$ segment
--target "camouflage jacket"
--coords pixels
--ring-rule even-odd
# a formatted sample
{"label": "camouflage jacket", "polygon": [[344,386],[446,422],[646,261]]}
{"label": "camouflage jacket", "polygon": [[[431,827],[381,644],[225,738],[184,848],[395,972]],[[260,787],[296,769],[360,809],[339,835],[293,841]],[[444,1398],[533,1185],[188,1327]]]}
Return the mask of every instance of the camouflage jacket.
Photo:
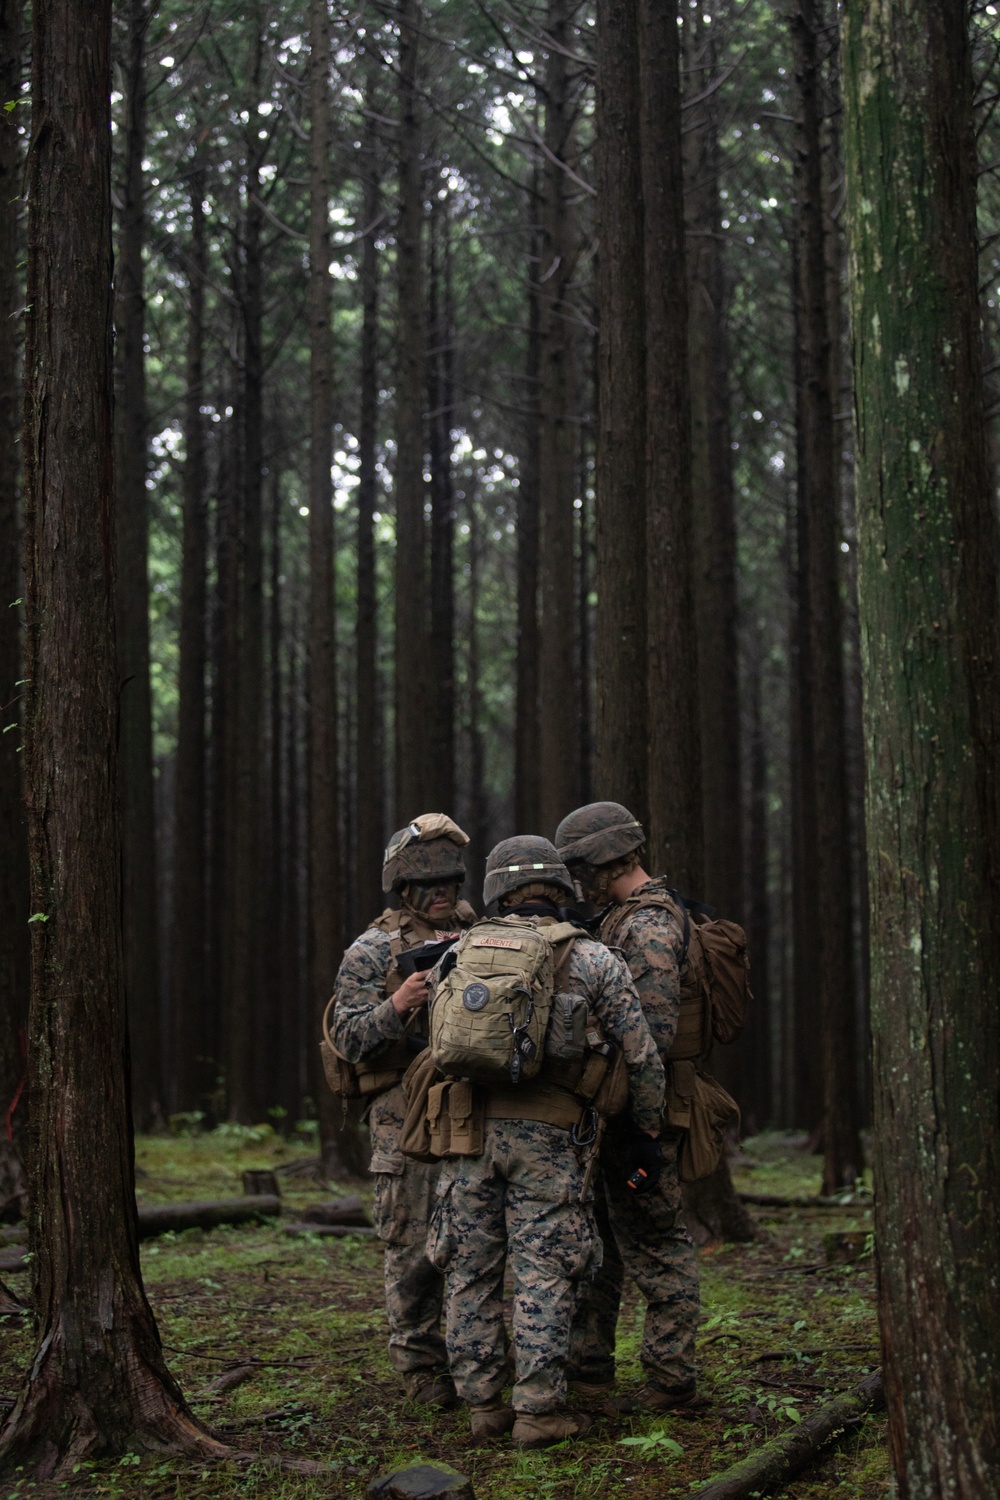
{"label": "camouflage jacket", "polygon": [[[365,930],[345,952],[335,981],[332,1038],[337,1049],[349,1062],[358,1063],[377,1055],[380,1050],[402,1037],[406,1028],[390,997],[397,985],[391,983],[396,952],[441,939],[446,934],[406,909],[400,912],[388,909]],[[467,903],[459,902],[451,931],[457,932],[474,923],[475,913]],[[410,1024],[425,1033],[425,1012],[421,1009]]]}
{"label": "camouflage jacket", "polygon": [[645,1130],[659,1130],[664,1102],[664,1071],[649,1025],[644,1017],[639,995],[622,961],[600,942],[581,936],[574,943],[563,984],[567,991],[584,995],[606,1036],[620,1046],[628,1070],[631,1114],[638,1128]]}
{"label": "camouflage jacket", "polygon": [[[617,920],[619,908],[614,905],[601,923],[601,937],[614,945],[625,958],[640,999],[641,1005],[660,1056],[665,1057],[671,1046],[677,1029],[680,1007],[680,972],[683,955],[683,929],[673,915],[662,907],[640,907],[634,910],[619,924]],[[645,892],[670,892],[665,878],[654,878],[632,894],[637,899]]]}

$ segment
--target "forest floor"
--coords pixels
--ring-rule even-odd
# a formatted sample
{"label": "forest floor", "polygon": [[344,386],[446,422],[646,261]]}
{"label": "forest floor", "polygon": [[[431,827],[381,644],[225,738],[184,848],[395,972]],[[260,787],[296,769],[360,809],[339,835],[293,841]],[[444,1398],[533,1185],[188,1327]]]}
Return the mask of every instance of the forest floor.
{"label": "forest floor", "polygon": [[[469,1475],[479,1500],[534,1496],[562,1500],[609,1496],[643,1500],[685,1495],[814,1408],[855,1385],[878,1361],[871,1240],[855,1263],[828,1264],[823,1235],[840,1230],[871,1231],[870,1209],[856,1205],[834,1208],[754,1208],[762,1236],[750,1246],[708,1246],[699,1252],[703,1305],[699,1342],[700,1386],[709,1404],[695,1416],[603,1420],[585,1440],[539,1453],[517,1453],[506,1439],[475,1445],[464,1412],[435,1415],[405,1399],[386,1357],[380,1246],[374,1238],[290,1238],[279,1224],[163,1235],[142,1244],[143,1274],[170,1364],[200,1419],[253,1460],[207,1466],[138,1457],[85,1464],[61,1486],[17,1482],[0,1491],[0,1500],[47,1500],[54,1495],[107,1496],[119,1500],[359,1500],[372,1477],[409,1462],[438,1462]],[[148,1204],[240,1194],[243,1170],[280,1166],[310,1155],[309,1143],[284,1141],[268,1128],[225,1127],[195,1137],[145,1137],[138,1140],[139,1202]],[[791,1500],[831,1496],[876,1500],[891,1493],[882,1417],[871,1417],[782,1494]],[[795,1198],[819,1192],[820,1161],[803,1153],[803,1137],[764,1135],[746,1141],[733,1161],[734,1178],[742,1191]],[[7,1409],[33,1347],[27,1317],[0,1318],[0,1415]],[[619,1378],[624,1389],[638,1384],[642,1304],[628,1292],[619,1331]],[[285,1219],[299,1219],[304,1206],[359,1188],[323,1186],[306,1175],[281,1175]],[[272,1462],[277,1455],[329,1464],[323,1478],[285,1472]],[[228,1392],[213,1391],[213,1381],[228,1368],[250,1364],[252,1377]],[[28,1274],[5,1274],[11,1289],[27,1299]]]}

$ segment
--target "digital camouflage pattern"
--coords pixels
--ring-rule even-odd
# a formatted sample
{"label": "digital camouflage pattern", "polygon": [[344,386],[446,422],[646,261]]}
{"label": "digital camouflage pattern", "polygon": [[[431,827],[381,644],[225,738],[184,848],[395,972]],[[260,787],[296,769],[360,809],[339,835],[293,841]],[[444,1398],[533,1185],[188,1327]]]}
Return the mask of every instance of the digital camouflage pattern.
{"label": "digital camouflage pattern", "polygon": [[375,1176],[373,1219],[377,1235],[385,1243],[384,1280],[390,1363],[403,1377],[417,1371],[442,1372],[447,1368],[447,1355],[441,1327],[444,1286],[442,1275],[427,1259],[426,1244],[439,1172],[438,1164],[419,1164],[404,1158],[397,1146],[406,1111],[406,1102],[399,1084],[373,1100],[369,1120],[372,1148],[370,1170]]}
{"label": "digital camouflage pattern", "polygon": [[535,1121],[489,1120],[486,1124],[484,1150],[481,1156],[449,1158],[442,1165],[428,1249],[432,1262],[447,1273],[446,1338],[451,1371],[459,1398],[476,1406],[496,1399],[507,1381],[503,1308],[504,1271],[508,1258],[514,1279],[512,1332],[515,1360],[514,1409],[521,1413],[545,1413],[559,1409],[566,1402],[566,1366],[578,1285],[600,1263],[601,1243],[590,1203],[581,1203],[587,1164],[571,1143],[568,1131]]}
{"label": "digital camouflage pattern", "polygon": [[676,1140],[662,1140],[663,1169],[656,1190],[639,1196],[626,1187],[624,1167],[628,1146],[612,1126],[602,1148],[600,1181],[595,1195],[595,1217],[604,1245],[604,1260],[593,1283],[586,1288],[574,1322],[570,1362],[573,1377],[592,1383],[614,1378],[616,1329],[625,1274],[633,1280],[647,1303],[640,1359],[650,1384],[669,1393],[691,1389],[696,1379],[695,1348],[700,1302],[695,1251],[682,1218]]}
{"label": "digital camouflage pattern", "polygon": [[593,866],[611,863],[639,848],[646,840],[642,826],[622,804],[604,801],[588,804],[567,815],[557,827],[555,842],[560,857],[567,866],[580,862]]}
{"label": "digital camouflage pattern", "polygon": [[[591,1190],[587,1187],[589,1150],[574,1147],[568,1131],[537,1121],[487,1120],[483,1155],[448,1159],[442,1164],[428,1252],[436,1265],[447,1269],[448,1287],[446,1335],[451,1368],[459,1396],[476,1405],[494,1399],[504,1383],[503,1278],[508,1254],[514,1278],[515,1411],[536,1414],[555,1411],[565,1402],[565,1371],[580,1280],[595,1273],[600,1261],[601,1243],[593,1216]],[[585,996],[606,1035],[618,1042],[626,1060],[634,1117],[644,1128],[657,1129],[663,1109],[664,1071],[624,964],[601,944],[583,936],[575,941],[562,983],[564,992]]]}
{"label": "digital camouflage pattern", "polygon": [[[613,942],[625,959],[639,995],[643,1011],[661,1057],[665,1058],[676,1033],[680,1009],[680,973],[684,950],[683,928],[673,914],[661,907],[638,907],[614,931]],[[667,883],[663,878],[654,878],[632,893],[631,899],[640,899],[644,892],[671,893]],[[610,938],[617,908],[613,908],[606,916],[601,931],[602,940]]]}
{"label": "digital camouflage pattern", "polygon": [[[609,1379],[614,1369],[615,1332],[624,1274],[634,1279],[647,1303],[641,1359],[651,1383],[669,1391],[688,1387],[695,1381],[694,1343],[700,1303],[695,1253],[681,1215],[681,1192],[677,1166],[677,1140],[665,1139],[660,1143],[664,1164],[657,1190],[637,1195],[625,1187],[627,1141],[612,1123],[602,1148],[598,1208],[605,1245],[604,1264],[579,1309],[574,1330],[572,1370],[580,1379]],[[616,932],[615,941],[626,960],[660,1056],[667,1054],[676,1032],[680,1006],[680,965],[683,953],[683,930],[671,913],[661,907],[637,908]],[[665,879],[653,879],[635,893],[668,890]],[[613,909],[603,924],[607,930],[614,916]]]}
{"label": "digital camouflage pattern", "polygon": [[[444,1286],[441,1274],[426,1258],[425,1245],[439,1168],[434,1164],[424,1165],[405,1159],[397,1147],[406,1107],[399,1085],[373,1099],[369,1120],[372,1148],[370,1171],[375,1175],[374,1220],[376,1231],[385,1244],[385,1280],[390,1362],[405,1377],[418,1371],[436,1373],[447,1369],[446,1349],[440,1329]],[[337,975],[332,1033],[336,1047],[348,1061],[363,1062],[400,1039],[407,1028],[385,992],[393,964],[393,934],[372,925],[347,949]],[[399,917],[398,946],[410,947],[441,937],[440,931],[410,911]],[[469,925],[475,914],[462,903],[453,920],[456,927]],[[426,1019],[421,1010],[409,1024],[426,1033]]]}

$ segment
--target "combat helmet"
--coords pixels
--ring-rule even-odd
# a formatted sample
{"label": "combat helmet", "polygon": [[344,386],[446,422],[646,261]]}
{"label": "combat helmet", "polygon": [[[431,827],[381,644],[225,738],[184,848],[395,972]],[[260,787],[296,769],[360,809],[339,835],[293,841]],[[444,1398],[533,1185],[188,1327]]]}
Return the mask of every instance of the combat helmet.
{"label": "combat helmet", "polygon": [[573,900],[575,893],[570,875],[552,843],[540,836],[520,835],[502,841],[494,847],[487,859],[484,887],[484,902],[487,906],[504,896],[529,886],[540,885],[556,887]]}
{"label": "combat helmet", "polygon": [[396,891],[411,881],[439,880],[443,883],[450,882],[463,883],[467,872],[462,851],[469,842],[468,836],[449,816],[440,813],[422,814],[393,835],[385,852],[382,875],[382,886],[385,893]]}
{"label": "combat helmet", "polygon": [[645,838],[642,826],[624,806],[615,802],[603,801],[589,804],[577,809],[565,817],[558,826],[555,842],[560,857],[566,865],[583,864],[596,867],[608,864],[623,858],[643,845]]}

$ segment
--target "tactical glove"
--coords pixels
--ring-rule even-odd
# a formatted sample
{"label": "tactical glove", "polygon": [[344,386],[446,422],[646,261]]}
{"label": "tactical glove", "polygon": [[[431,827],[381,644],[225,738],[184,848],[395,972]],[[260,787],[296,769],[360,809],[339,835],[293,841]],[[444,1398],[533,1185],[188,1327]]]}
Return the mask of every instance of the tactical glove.
{"label": "tactical glove", "polygon": [[645,1134],[637,1133],[630,1142],[626,1163],[626,1183],[628,1188],[638,1194],[650,1192],[657,1186],[662,1168],[662,1160],[658,1141]]}

